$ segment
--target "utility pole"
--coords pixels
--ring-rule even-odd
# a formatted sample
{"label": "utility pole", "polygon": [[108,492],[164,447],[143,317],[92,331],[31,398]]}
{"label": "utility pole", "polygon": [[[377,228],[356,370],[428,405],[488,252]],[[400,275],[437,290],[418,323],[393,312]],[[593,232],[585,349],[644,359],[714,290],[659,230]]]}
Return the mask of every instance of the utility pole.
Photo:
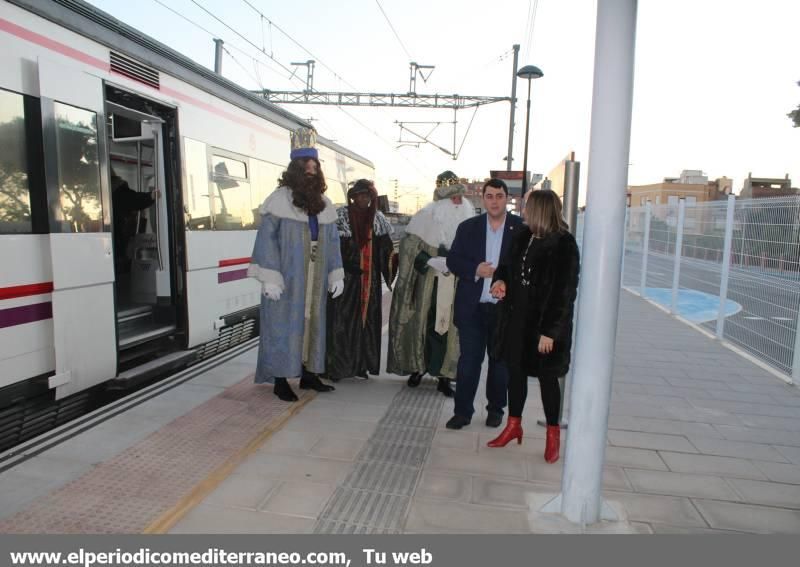
{"label": "utility pole", "polygon": [[222,73],[222,66],[223,48],[224,40],[215,38],[213,41],[215,42],[215,55],[214,72],[219,75],[223,74]]}
{"label": "utility pole", "polygon": [[516,100],[517,73],[518,69],[518,57],[520,46],[518,43],[513,45],[514,54],[513,61],[512,84],[510,107],[510,120],[508,142],[508,149],[506,158],[507,162],[507,171],[511,171],[513,159],[513,145],[515,118]]}

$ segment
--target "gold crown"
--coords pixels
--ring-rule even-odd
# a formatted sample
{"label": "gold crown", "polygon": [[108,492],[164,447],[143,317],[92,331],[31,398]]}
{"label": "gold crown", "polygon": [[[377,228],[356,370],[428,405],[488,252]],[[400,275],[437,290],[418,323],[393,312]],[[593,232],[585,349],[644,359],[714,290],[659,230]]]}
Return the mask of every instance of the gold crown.
{"label": "gold crown", "polygon": [[437,176],[436,183],[436,187],[445,187],[457,184],[459,183],[459,179],[454,172],[448,170],[444,172]]}
{"label": "gold crown", "polygon": [[316,142],[317,132],[312,128],[301,127],[291,132],[291,149],[312,148],[316,147]]}

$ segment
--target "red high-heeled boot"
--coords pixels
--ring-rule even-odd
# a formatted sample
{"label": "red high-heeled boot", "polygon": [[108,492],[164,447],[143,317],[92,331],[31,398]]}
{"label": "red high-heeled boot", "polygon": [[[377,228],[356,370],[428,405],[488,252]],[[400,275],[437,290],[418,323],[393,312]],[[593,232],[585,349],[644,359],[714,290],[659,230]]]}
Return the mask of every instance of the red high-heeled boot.
{"label": "red high-heeled boot", "polygon": [[503,447],[516,438],[519,445],[522,443],[523,431],[521,425],[521,417],[508,417],[507,423],[504,429],[497,438],[492,440],[487,443],[487,447]]}
{"label": "red high-heeled boot", "polygon": [[556,425],[554,426],[548,425],[546,435],[546,444],[544,456],[547,463],[554,463],[559,459],[560,439],[560,426]]}

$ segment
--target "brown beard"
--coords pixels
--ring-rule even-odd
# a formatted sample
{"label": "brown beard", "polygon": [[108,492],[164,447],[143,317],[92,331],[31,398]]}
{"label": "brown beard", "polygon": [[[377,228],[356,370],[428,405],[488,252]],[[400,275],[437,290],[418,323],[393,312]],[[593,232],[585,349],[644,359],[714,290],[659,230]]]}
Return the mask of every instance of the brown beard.
{"label": "brown beard", "polygon": [[316,215],[322,212],[326,206],[322,196],[325,188],[321,179],[317,176],[306,176],[299,187],[291,187],[293,203],[296,207],[304,210],[309,215]]}

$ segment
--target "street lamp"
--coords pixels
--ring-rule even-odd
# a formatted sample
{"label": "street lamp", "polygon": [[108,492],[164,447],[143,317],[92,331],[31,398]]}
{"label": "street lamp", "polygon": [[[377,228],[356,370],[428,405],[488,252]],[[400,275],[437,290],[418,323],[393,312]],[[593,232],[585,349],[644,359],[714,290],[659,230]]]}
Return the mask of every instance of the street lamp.
{"label": "street lamp", "polygon": [[526,65],[517,72],[517,77],[528,80],[528,92],[527,101],[526,124],[523,169],[522,196],[524,197],[528,189],[527,186],[528,179],[527,172],[528,148],[529,138],[529,125],[531,98],[531,79],[537,79],[543,77],[543,72],[537,67],[533,65]]}

